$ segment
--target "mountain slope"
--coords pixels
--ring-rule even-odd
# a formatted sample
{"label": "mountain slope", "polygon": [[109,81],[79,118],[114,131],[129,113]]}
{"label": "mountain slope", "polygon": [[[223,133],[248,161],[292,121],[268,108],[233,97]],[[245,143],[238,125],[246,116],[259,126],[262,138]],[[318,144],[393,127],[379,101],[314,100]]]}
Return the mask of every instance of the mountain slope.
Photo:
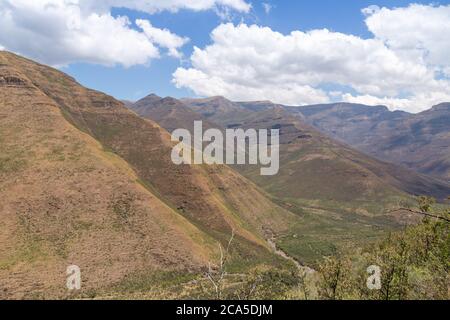
{"label": "mountain slope", "polygon": [[138,183],[138,177],[129,165],[117,156],[104,150],[98,142],[88,135],[81,132],[65,120],[57,104],[37,87],[16,67],[18,58],[6,53],[0,53],[0,188],[1,192],[0,203],[0,278],[0,298],[38,298],[63,297],[68,294],[65,286],[67,266],[75,264],[82,268],[82,293],[95,292],[121,281],[127,276],[145,271],[170,270],[199,271],[216,253],[215,241],[208,236]]}
{"label": "mountain slope", "polygon": [[[173,144],[168,133],[153,121],[142,119],[115,99],[101,93],[81,87],[74,79],[56,70],[7,53],[2,53],[9,63],[17,67],[33,84],[54,101],[69,122],[101,143],[104,149],[115,154],[127,162],[136,173],[140,183],[173,210],[180,214],[201,230],[217,240],[224,242],[229,238],[232,229],[236,230],[235,257],[253,263],[274,258],[265,240],[266,231],[279,232],[288,228],[290,221],[297,217],[272,203],[256,186],[226,166],[177,166],[172,163],[170,156]],[[242,193],[242,188],[248,192]]]}
{"label": "mountain slope", "polygon": [[[448,185],[435,179],[423,176],[394,165],[375,160],[353,149],[326,136],[304,122],[301,117],[293,115],[286,107],[272,104],[268,102],[224,103],[224,98],[214,99],[215,102],[210,105],[212,99],[187,100],[184,102],[194,110],[202,112],[204,116],[211,117],[226,127],[258,128],[280,128],[280,147],[281,167],[280,174],[274,177],[259,177],[250,169],[243,169],[260,185],[267,189],[271,186],[276,193],[305,198],[327,198],[335,200],[369,199],[372,195],[390,193],[428,194],[442,198],[446,197],[450,189]],[[229,112],[226,111],[229,104],[233,105]]]}
{"label": "mountain slope", "polygon": [[441,197],[447,196],[450,189],[449,185],[429,177],[418,174],[398,166],[376,160],[343,144],[321,133],[316,129],[302,121],[302,116],[293,115],[282,106],[275,105],[269,102],[232,102],[220,97],[204,99],[184,99],[183,103],[195,111],[227,128],[276,128],[280,129],[280,172],[274,176],[260,176],[258,168],[251,166],[236,166],[235,168],[270,194],[276,202],[299,216],[300,220],[293,222],[287,232],[278,237],[278,244],[284,250],[300,260],[310,263],[323,255],[331,254],[337,247],[346,246],[351,247],[377,238],[386,231],[400,227],[405,224],[416,221],[417,217],[403,213],[395,214],[388,214],[389,208],[398,206],[398,202],[410,202],[412,194],[429,194]]}
{"label": "mountain slope", "polygon": [[385,161],[403,165],[419,172],[429,174],[441,179],[450,180],[450,103],[444,103],[418,114],[411,114],[399,111],[391,112],[386,107],[380,106],[376,107],[344,103],[287,108],[290,112],[301,115],[309,123],[330,135],[345,142],[361,151]]}
{"label": "mountain slope", "polygon": [[180,101],[197,113],[214,122],[225,127],[233,128],[235,124],[235,119],[244,119],[247,117],[252,117],[253,111],[245,108],[240,105],[229,100],[223,97],[217,96],[219,97],[213,97],[201,99],[183,99]]}
{"label": "mountain slope", "polygon": [[170,97],[162,98],[155,95],[151,94],[132,104],[126,105],[132,110],[142,117],[153,120],[163,127],[170,133],[179,128],[183,128],[188,129],[192,134],[193,132],[194,121],[202,121],[204,130],[212,128],[217,128],[217,126],[209,121],[199,113],[193,111],[178,100]]}

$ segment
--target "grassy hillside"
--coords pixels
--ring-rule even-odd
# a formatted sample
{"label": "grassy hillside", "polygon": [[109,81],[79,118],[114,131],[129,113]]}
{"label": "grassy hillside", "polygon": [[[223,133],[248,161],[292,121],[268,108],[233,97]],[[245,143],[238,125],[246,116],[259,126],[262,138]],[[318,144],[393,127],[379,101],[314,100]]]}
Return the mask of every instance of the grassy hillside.
{"label": "grassy hillside", "polygon": [[[198,284],[207,265],[217,262],[219,242],[225,247],[233,229],[235,236],[227,267],[231,274],[226,288],[234,295],[233,287],[243,273],[256,272],[262,277],[276,280],[273,289],[292,280],[292,262],[279,256],[287,254],[304,263],[317,266],[317,260],[342,248],[372,242],[387,232],[418,220],[404,213],[387,213],[386,209],[411,198],[407,193],[436,188],[435,183],[367,157],[323,135],[277,107],[270,111],[255,105],[243,107],[233,103],[234,115],[228,114],[224,127],[281,128],[281,171],[276,177],[261,177],[255,167],[201,166],[175,166],[169,157],[173,146],[168,132],[151,119],[143,119],[110,96],[82,87],[72,78],[56,70],[6,52],[0,52],[0,147],[0,189],[5,196],[0,199],[1,225],[0,284],[4,289],[1,297],[67,297],[65,268],[70,264],[80,265],[83,275],[83,289],[77,297],[141,297],[150,298],[209,297],[199,290]],[[227,112],[227,108],[220,103],[212,108]],[[275,252],[269,240],[285,253]],[[181,115],[173,104],[175,120]]]}
{"label": "grassy hillside", "polygon": [[[2,91],[9,100],[2,102],[2,130],[13,130],[25,126],[33,126],[36,130],[19,139],[6,133],[1,134],[2,140],[11,145],[9,153],[1,162],[1,169],[6,172],[13,172],[27,163],[37,161],[18,156],[32,151],[31,145],[24,142],[38,140],[41,144],[37,148],[55,143],[48,155],[60,167],[35,181],[36,189],[23,194],[45,202],[48,198],[37,190],[54,187],[58,192],[55,208],[41,211],[38,207],[30,209],[31,214],[42,226],[50,224],[42,217],[37,216],[36,210],[45,217],[48,211],[56,229],[65,219],[59,220],[61,212],[72,217],[59,202],[69,201],[73,207],[80,202],[90,210],[76,209],[79,213],[87,211],[96,217],[103,215],[96,199],[105,197],[104,215],[112,219],[111,228],[121,228],[119,222],[128,226],[137,224],[130,238],[159,239],[154,241],[152,249],[161,261],[171,264],[177,269],[185,269],[197,272],[216,256],[218,242],[226,243],[233,229],[236,233],[232,256],[232,265],[238,271],[259,264],[279,265],[284,261],[273,253],[266,241],[269,235],[287,230],[289,225],[298,217],[274,203],[251,182],[226,166],[176,166],[169,160],[173,144],[168,133],[153,121],[142,119],[112,97],[82,87],[70,77],[56,70],[6,52],[2,52]],[[99,173],[112,178],[114,170],[96,168],[93,152],[82,144],[76,149],[72,144],[78,144],[73,136],[59,132],[50,137],[47,133],[56,122],[94,144],[109,166],[115,165],[128,174],[127,178],[116,177],[120,192],[109,194],[115,185],[112,181],[100,179]],[[133,255],[146,257],[147,245],[136,240],[132,247],[123,247],[128,241],[128,234],[119,234],[117,240],[99,239],[100,245],[126,252],[124,260],[138,264],[141,269],[128,268],[127,275],[149,270],[146,265]],[[156,218],[129,222],[128,215],[136,210],[134,204],[141,197],[133,194],[133,187],[150,196],[156,204],[141,203],[143,212],[155,212]],[[93,159],[71,171],[70,166],[78,160],[80,151]],[[71,199],[73,185],[90,197]],[[160,216],[165,212],[179,220],[180,228],[172,221],[165,223]],[[58,117],[57,121],[36,107],[47,106]],[[80,228],[87,228],[86,235],[93,237],[90,223],[82,220]],[[161,225],[161,233],[139,229],[148,226],[156,228]],[[102,264],[109,254],[103,252],[96,257]],[[178,231],[180,240],[171,240],[173,228]],[[8,247],[5,251],[6,261],[10,259],[12,249]],[[13,208],[8,212],[12,216],[18,216],[18,209]],[[13,116],[31,117],[34,122],[20,117],[11,123]],[[63,186],[51,185],[57,177]],[[3,189],[12,191],[11,180]],[[39,168],[31,167],[31,173],[41,172]],[[26,280],[31,275],[23,270],[22,275]],[[15,282],[14,277],[5,277],[7,281]],[[14,192],[24,198],[20,189]],[[11,239],[11,246],[15,246],[16,239]],[[86,252],[90,252],[89,245],[84,245]],[[8,75],[13,72],[18,75],[12,77]],[[84,185],[95,184],[90,189]],[[120,273],[115,280],[125,275]],[[91,175],[83,175],[86,170]]]}
{"label": "grassy hillside", "polygon": [[396,207],[399,202],[411,202],[411,195],[429,194],[444,198],[450,193],[449,185],[436,180],[372,158],[326,136],[287,111],[282,107],[266,102],[235,103],[220,97],[216,98],[183,100],[185,104],[225,127],[232,128],[280,129],[280,172],[274,176],[260,176],[258,166],[237,166],[238,171],[269,193],[275,202],[298,215],[300,219],[291,225],[289,231],[279,234],[278,246],[301,261],[312,265],[317,258],[334,253],[337,248],[372,242],[388,231],[397,229],[406,223],[414,222],[414,218],[400,214],[386,214],[389,208]]}
{"label": "grassy hillside", "polygon": [[67,265],[76,264],[82,269],[82,287],[81,296],[91,295],[135,273],[165,270],[172,272],[198,272],[218,254],[216,241],[203,232],[141,185],[135,171],[122,159],[104,149],[101,144],[66,121],[57,104],[32,83],[29,78],[11,63],[9,55],[0,54],[0,188],[2,196],[0,200],[0,278],[0,298],[39,298],[64,297],[69,294],[65,286]]}

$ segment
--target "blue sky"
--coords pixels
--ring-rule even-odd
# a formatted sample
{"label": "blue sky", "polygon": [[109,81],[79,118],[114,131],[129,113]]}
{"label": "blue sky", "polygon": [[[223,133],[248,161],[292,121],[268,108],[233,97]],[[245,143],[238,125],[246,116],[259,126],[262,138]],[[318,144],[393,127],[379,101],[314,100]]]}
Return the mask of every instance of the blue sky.
{"label": "blue sky", "polygon": [[[267,26],[276,31],[287,34],[294,30],[328,29],[339,32],[356,35],[366,38],[372,37],[365,24],[362,9],[374,4],[381,6],[394,7],[407,6],[411,1],[398,0],[394,1],[330,0],[302,1],[282,0],[271,0],[273,1],[252,1],[252,12],[248,14],[234,14],[232,21],[236,23],[243,21],[249,24],[255,23],[262,26]],[[126,68],[121,66],[111,67],[82,63],[76,63],[62,69],[73,76],[83,85],[100,90],[121,99],[137,100],[151,92],[163,96],[185,97],[195,95],[190,89],[178,89],[172,82],[172,74],[178,66],[188,64],[177,59],[166,56],[151,62],[150,66],[137,66]],[[190,56],[194,46],[203,47],[210,43],[210,32],[224,21],[213,11],[195,12],[187,10],[182,10],[176,13],[164,12],[152,15],[132,10],[116,8],[111,12],[115,15],[127,15],[132,21],[138,18],[149,19],[155,27],[166,28],[179,35],[189,37],[190,41],[182,50],[186,58]],[[267,15],[262,5],[263,2],[268,3],[273,7]],[[428,4],[430,1],[414,1],[414,3]],[[449,1],[439,1],[444,4]]]}
{"label": "blue sky", "polygon": [[[429,1],[337,0],[297,1],[285,0],[169,0],[165,1],[91,0],[0,0],[0,47],[56,67],[76,78],[82,85],[108,93],[119,99],[136,100],[150,93],[178,97],[222,95],[234,100],[271,100],[282,104],[299,105],[343,101],[373,105],[384,104],[393,110],[398,109],[413,112],[422,111],[437,103],[450,100],[450,42],[447,36],[450,32],[450,0],[430,3]],[[182,38],[189,38],[187,44]]]}

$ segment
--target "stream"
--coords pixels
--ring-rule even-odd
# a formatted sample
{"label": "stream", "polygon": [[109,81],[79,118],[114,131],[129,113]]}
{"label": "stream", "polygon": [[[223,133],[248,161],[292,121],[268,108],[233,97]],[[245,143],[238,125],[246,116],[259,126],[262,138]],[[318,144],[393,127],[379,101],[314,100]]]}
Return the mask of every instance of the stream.
{"label": "stream", "polygon": [[312,274],[315,273],[315,270],[309,267],[305,266],[301,264],[294,258],[290,256],[286,253],[277,247],[273,239],[269,238],[268,237],[267,241],[270,247],[274,250],[275,254],[276,254],[294,263],[300,271],[304,271],[308,274]]}

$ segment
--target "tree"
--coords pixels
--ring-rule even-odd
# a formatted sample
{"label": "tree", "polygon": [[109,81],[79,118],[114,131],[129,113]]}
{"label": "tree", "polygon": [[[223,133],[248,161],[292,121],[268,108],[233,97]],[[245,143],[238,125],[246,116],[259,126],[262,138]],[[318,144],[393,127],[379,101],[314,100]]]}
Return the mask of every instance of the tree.
{"label": "tree", "polygon": [[319,294],[320,298],[331,300],[336,300],[350,298],[352,289],[350,277],[349,277],[351,270],[351,263],[347,256],[343,255],[339,255],[334,257],[326,257],[323,263],[319,267],[319,272],[321,276],[321,280],[319,283]]}
{"label": "tree", "polygon": [[229,258],[231,245],[234,239],[235,233],[234,229],[232,229],[232,233],[230,238],[225,249],[219,243],[220,259],[218,265],[215,269],[210,262],[208,265],[208,269],[205,275],[212,285],[214,289],[214,293],[215,299],[219,300],[222,299],[225,277],[227,275],[226,266]]}
{"label": "tree", "polygon": [[[423,220],[417,225],[408,227],[404,230],[392,233],[385,239],[361,250],[356,254],[352,252],[337,256],[327,258],[320,265],[319,270],[321,277],[319,285],[321,298],[328,299],[381,299],[385,300],[400,299],[448,299],[450,283],[450,233],[449,220],[450,210],[441,204],[436,204],[434,198],[424,197],[418,197],[416,208],[399,208],[394,211],[408,211],[423,215]],[[381,269],[381,290],[371,290],[366,285],[367,276],[366,267],[374,264]]]}

